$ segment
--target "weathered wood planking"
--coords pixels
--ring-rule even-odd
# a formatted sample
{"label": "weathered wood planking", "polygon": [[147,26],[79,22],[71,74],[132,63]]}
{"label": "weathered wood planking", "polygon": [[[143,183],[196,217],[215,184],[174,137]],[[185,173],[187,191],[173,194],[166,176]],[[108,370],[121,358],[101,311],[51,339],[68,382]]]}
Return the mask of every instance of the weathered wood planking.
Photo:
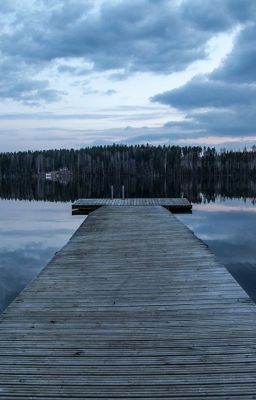
{"label": "weathered wood planking", "polygon": [[155,206],[101,207],[90,215],[62,250],[58,252],[37,278],[22,292],[3,314],[0,326],[0,399],[7,399],[118,399],[256,399],[256,321],[255,306],[222,265],[218,263],[205,244],[163,207]]}
{"label": "weathered wood planking", "polygon": [[75,202],[72,206],[72,214],[82,214],[87,215],[91,212],[94,211],[102,206],[162,206],[168,209],[169,211],[179,213],[187,212],[191,212],[192,208],[191,203],[185,198],[134,198],[118,199],[120,198],[112,199],[105,199],[102,198],[98,199],[80,199]]}

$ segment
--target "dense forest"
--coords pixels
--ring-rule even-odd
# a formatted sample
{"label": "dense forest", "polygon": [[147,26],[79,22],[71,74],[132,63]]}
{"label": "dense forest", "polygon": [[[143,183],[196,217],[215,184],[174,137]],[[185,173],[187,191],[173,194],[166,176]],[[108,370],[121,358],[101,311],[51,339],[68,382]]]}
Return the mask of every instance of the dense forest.
{"label": "dense forest", "polygon": [[[213,148],[166,146],[122,146],[115,145],[86,148],[77,150],[51,150],[30,152],[4,153],[0,154],[0,197],[6,199],[46,200],[51,201],[72,201],[78,198],[110,197],[110,186],[114,185],[114,197],[121,197],[121,186],[125,185],[125,197],[177,197],[184,196],[195,202],[214,201],[217,195],[226,198],[233,197],[256,198],[256,153],[255,148],[249,151],[223,151],[218,152]],[[46,173],[62,170],[66,171],[62,174],[51,175],[52,179],[46,179]]]}
{"label": "dense forest", "polygon": [[236,175],[247,177],[256,175],[256,153],[255,148],[249,151],[225,151],[217,152],[214,148],[167,146],[136,145],[132,146],[118,145],[98,146],[77,150],[71,149],[20,152],[10,153],[0,153],[0,178],[33,177],[41,177],[47,172],[67,168],[74,177],[100,176],[115,176],[150,176],[155,178],[166,175],[170,178],[180,179],[184,176],[202,177]]}

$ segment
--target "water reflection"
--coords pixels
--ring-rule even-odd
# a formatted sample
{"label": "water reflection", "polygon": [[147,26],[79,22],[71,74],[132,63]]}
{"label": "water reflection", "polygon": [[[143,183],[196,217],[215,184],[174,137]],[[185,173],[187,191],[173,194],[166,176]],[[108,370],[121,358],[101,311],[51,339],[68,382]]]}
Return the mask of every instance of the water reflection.
{"label": "water reflection", "polygon": [[125,193],[126,197],[178,197],[185,196],[195,203],[205,203],[215,201],[219,196],[223,198],[250,198],[254,204],[256,197],[256,180],[248,179],[247,181],[238,177],[231,178],[223,176],[219,179],[215,178],[209,178],[208,180],[196,179],[180,178],[174,181],[171,177],[140,175],[136,176],[123,176],[119,175],[110,177],[98,176],[79,177],[65,181],[51,181],[40,179],[6,180],[4,179],[0,180],[0,198],[5,199],[34,200],[57,201],[72,201],[83,197],[87,198],[100,197],[98,198],[110,197],[110,186],[114,185],[114,193],[115,197],[121,197],[121,189],[123,184],[125,187]]}
{"label": "water reflection", "polygon": [[167,178],[141,177],[120,177],[104,178],[98,178],[78,179],[66,182],[54,182],[42,180],[18,181],[0,181],[0,248],[0,311],[4,309],[9,303],[40,270],[54,254],[58,250],[63,246],[84,218],[83,216],[71,217],[70,202],[81,197],[109,197],[109,188],[112,183],[115,187],[115,197],[121,196],[121,185],[125,185],[127,197],[175,197],[184,196],[189,198],[193,203],[193,214],[177,216],[194,231],[196,235],[206,242],[210,248],[223,263],[256,303],[256,248],[255,244],[256,230],[256,207],[255,203],[256,193],[256,183],[251,180],[241,182],[237,179],[225,178],[219,181],[182,180],[175,183]]}
{"label": "water reflection", "polygon": [[70,237],[74,231],[81,223],[83,218],[78,216],[74,217],[71,216],[69,203],[56,203],[29,201],[13,201],[1,200],[0,203],[0,303],[0,312],[7,306],[28,283],[32,279],[33,279],[52,257],[56,251],[62,247]]}
{"label": "water reflection", "polygon": [[6,307],[27,284],[40,270],[48,261],[51,258],[55,251],[55,247],[41,248],[40,244],[32,243],[28,243],[24,248],[20,248],[12,251],[2,248],[0,250],[0,312]]}
{"label": "water reflection", "polygon": [[252,204],[251,199],[234,199],[224,200],[218,197],[214,203],[200,205],[196,204],[193,207],[193,215],[179,215],[178,218],[184,222],[195,234],[205,242],[218,258],[227,268],[252,299],[256,302],[256,248],[255,244],[256,230],[256,206]]}

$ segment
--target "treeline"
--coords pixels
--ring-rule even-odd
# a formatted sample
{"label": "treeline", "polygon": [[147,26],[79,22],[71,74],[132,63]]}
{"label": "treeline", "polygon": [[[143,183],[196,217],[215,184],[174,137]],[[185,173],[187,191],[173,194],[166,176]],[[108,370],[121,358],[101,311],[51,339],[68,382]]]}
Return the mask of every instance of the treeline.
{"label": "treeline", "polygon": [[38,177],[47,172],[59,170],[66,167],[73,175],[82,177],[91,176],[136,176],[140,175],[157,177],[164,176],[180,179],[185,176],[191,176],[195,177],[236,175],[248,177],[255,177],[256,167],[256,150],[246,151],[225,151],[218,152],[213,148],[196,146],[194,147],[136,145],[132,146],[120,145],[113,145],[109,146],[97,146],[76,150],[72,149],[18,152],[10,153],[0,153],[0,178],[31,177]]}

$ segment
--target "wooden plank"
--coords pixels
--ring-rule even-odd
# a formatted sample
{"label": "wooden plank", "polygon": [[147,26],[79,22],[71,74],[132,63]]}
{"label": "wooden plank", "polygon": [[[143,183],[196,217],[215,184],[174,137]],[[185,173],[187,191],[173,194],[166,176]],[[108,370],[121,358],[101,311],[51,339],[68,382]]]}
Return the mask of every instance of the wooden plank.
{"label": "wooden plank", "polygon": [[2,315],[0,326],[0,399],[59,399],[63,398],[82,399],[209,399],[254,399],[256,394],[256,315],[255,306],[226,270],[200,240],[164,208],[154,204],[165,204],[165,199],[146,199],[146,205],[140,206],[142,199],[134,199],[125,207],[127,200],[114,199],[115,206],[104,206],[89,215],[64,248],[59,251],[39,275],[17,298]]}
{"label": "wooden plank", "polygon": [[106,206],[162,206],[166,207],[169,211],[174,212],[191,212],[192,206],[190,202],[185,198],[131,198],[121,199],[118,198],[114,199],[80,199],[75,202],[72,206],[72,212],[74,215],[79,214],[83,214],[88,215],[89,213],[94,211],[98,208],[105,205]]}

